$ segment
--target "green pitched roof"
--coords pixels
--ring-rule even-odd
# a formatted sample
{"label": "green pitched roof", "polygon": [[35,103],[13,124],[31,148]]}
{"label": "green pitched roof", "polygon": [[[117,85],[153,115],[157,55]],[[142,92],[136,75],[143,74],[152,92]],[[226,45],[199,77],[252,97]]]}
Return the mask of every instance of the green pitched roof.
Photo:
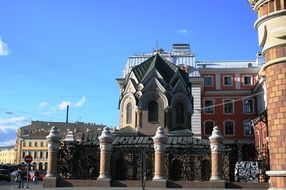
{"label": "green pitched roof", "polygon": [[164,59],[157,53],[157,54],[153,56],[139,65],[138,65],[132,69],[137,79],[140,81],[144,80],[145,77],[154,69],[155,69],[159,72],[166,82],[170,82],[170,81],[176,72],[178,72],[179,68],[172,63]]}

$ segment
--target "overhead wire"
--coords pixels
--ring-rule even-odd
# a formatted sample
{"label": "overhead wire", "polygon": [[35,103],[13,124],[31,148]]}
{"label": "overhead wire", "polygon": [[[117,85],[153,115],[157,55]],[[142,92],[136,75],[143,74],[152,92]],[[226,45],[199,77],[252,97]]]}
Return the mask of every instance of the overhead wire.
{"label": "overhead wire", "polygon": [[[264,94],[264,91],[256,93],[250,95],[241,97],[233,100],[217,104],[212,105],[210,106],[206,106],[199,108],[195,109],[198,111],[205,110],[207,108],[213,108],[225,105],[226,104],[232,103],[246,99],[248,99],[252,97],[258,96],[259,95]],[[212,99],[211,97],[210,99]],[[231,99],[230,97],[229,99]]]}

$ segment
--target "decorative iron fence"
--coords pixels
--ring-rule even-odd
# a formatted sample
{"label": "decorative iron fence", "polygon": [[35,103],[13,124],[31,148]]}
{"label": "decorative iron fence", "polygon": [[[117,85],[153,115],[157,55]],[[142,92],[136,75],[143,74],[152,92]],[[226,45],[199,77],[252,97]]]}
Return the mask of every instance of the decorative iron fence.
{"label": "decorative iron fence", "polygon": [[168,140],[167,149],[166,160],[166,164],[168,180],[173,181],[181,181],[179,180],[192,181],[197,180],[202,181],[206,181],[210,179],[211,171],[211,155],[209,142],[206,140],[197,139],[190,136],[170,136]]}
{"label": "decorative iron fence", "polygon": [[113,147],[111,159],[111,171],[112,179],[117,180],[141,180],[143,184],[144,180],[152,180],[154,171],[154,154],[153,141],[151,137],[141,136],[120,136],[122,137],[116,136],[113,142]]}
{"label": "decorative iron fence", "polygon": [[[169,136],[166,146],[166,164],[167,180],[172,181],[206,181],[210,180],[211,174],[211,154],[209,141],[194,138],[190,136]],[[111,176],[113,180],[141,180],[142,184],[147,180],[152,180],[154,173],[154,147],[152,137],[144,136],[115,136],[112,144],[111,167]],[[68,143],[60,142],[58,158],[58,173],[60,177],[72,179],[95,179],[99,176],[100,152],[98,140]],[[225,145],[225,150],[222,159],[225,181],[230,182],[240,181],[241,182],[263,182],[268,181],[265,172],[268,167],[267,162],[264,162],[255,160],[255,151],[251,145],[242,145],[233,144],[229,145]],[[242,160],[247,162],[239,162]]]}
{"label": "decorative iron fence", "polygon": [[58,168],[58,172],[59,176],[63,178],[76,179],[97,179],[97,178],[99,174],[99,163],[100,159],[99,150],[99,146],[90,144],[91,145],[85,144],[81,144],[77,143],[66,145],[68,144],[62,143],[61,142],[59,151]]}

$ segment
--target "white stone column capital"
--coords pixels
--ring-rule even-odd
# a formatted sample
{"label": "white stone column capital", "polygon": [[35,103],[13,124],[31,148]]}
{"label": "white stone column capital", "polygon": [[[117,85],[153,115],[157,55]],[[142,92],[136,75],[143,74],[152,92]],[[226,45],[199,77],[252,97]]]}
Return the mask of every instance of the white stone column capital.
{"label": "white stone column capital", "polygon": [[56,151],[60,148],[58,146],[60,138],[59,135],[59,130],[54,126],[53,126],[50,131],[49,135],[47,136],[46,136],[48,143],[48,149],[52,151]]}
{"label": "white stone column capital", "polygon": [[160,127],[162,126],[158,127],[155,135],[153,138],[154,144],[166,144],[168,139],[168,138],[162,127]]}
{"label": "white stone column capital", "polygon": [[108,127],[105,127],[103,130],[102,134],[99,137],[100,144],[107,144],[112,143],[113,137],[113,135]]}
{"label": "white stone column capital", "polygon": [[223,143],[224,138],[221,133],[218,127],[216,125],[213,129],[212,134],[209,138],[209,139],[212,145],[213,144],[218,144]]}

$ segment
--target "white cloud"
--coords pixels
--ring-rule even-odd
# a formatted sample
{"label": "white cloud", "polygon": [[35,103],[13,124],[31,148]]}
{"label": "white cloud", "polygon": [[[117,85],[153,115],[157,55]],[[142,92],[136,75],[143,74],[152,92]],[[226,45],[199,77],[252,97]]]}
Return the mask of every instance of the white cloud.
{"label": "white cloud", "polygon": [[67,107],[67,105],[71,105],[71,102],[69,101],[64,101],[62,102],[57,106],[59,110],[65,110]]}
{"label": "white cloud", "polygon": [[182,35],[187,35],[188,34],[188,30],[184,29],[179,29],[181,30],[177,30],[176,33]]}
{"label": "white cloud", "polygon": [[9,51],[8,53],[8,47],[6,43],[4,43],[4,40],[3,42],[0,36],[0,56],[4,56],[8,55]]}
{"label": "white cloud", "polygon": [[50,104],[47,102],[42,102],[37,106],[41,108],[48,106]]}
{"label": "white cloud", "polygon": [[29,119],[25,117],[10,117],[12,118],[8,118],[0,119],[0,132],[6,133],[13,130],[16,131],[18,128],[29,124]]}
{"label": "white cloud", "polygon": [[17,144],[16,143],[16,139],[11,139],[9,140],[1,142],[0,140],[0,147],[3,146],[9,146]]}
{"label": "white cloud", "polygon": [[67,105],[76,107],[80,107],[83,106],[84,102],[85,104],[86,98],[85,96],[82,96],[80,100],[74,103],[70,101],[62,101],[59,105],[58,103],[57,109],[54,108],[53,107],[51,111],[53,112],[59,110],[65,110],[67,107]]}
{"label": "white cloud", "polygon": [[78,102],[74,103],[75,108],[76,107],[80,107],[84,104],[86,100],[85,96],[81,97],[81,98]]}

